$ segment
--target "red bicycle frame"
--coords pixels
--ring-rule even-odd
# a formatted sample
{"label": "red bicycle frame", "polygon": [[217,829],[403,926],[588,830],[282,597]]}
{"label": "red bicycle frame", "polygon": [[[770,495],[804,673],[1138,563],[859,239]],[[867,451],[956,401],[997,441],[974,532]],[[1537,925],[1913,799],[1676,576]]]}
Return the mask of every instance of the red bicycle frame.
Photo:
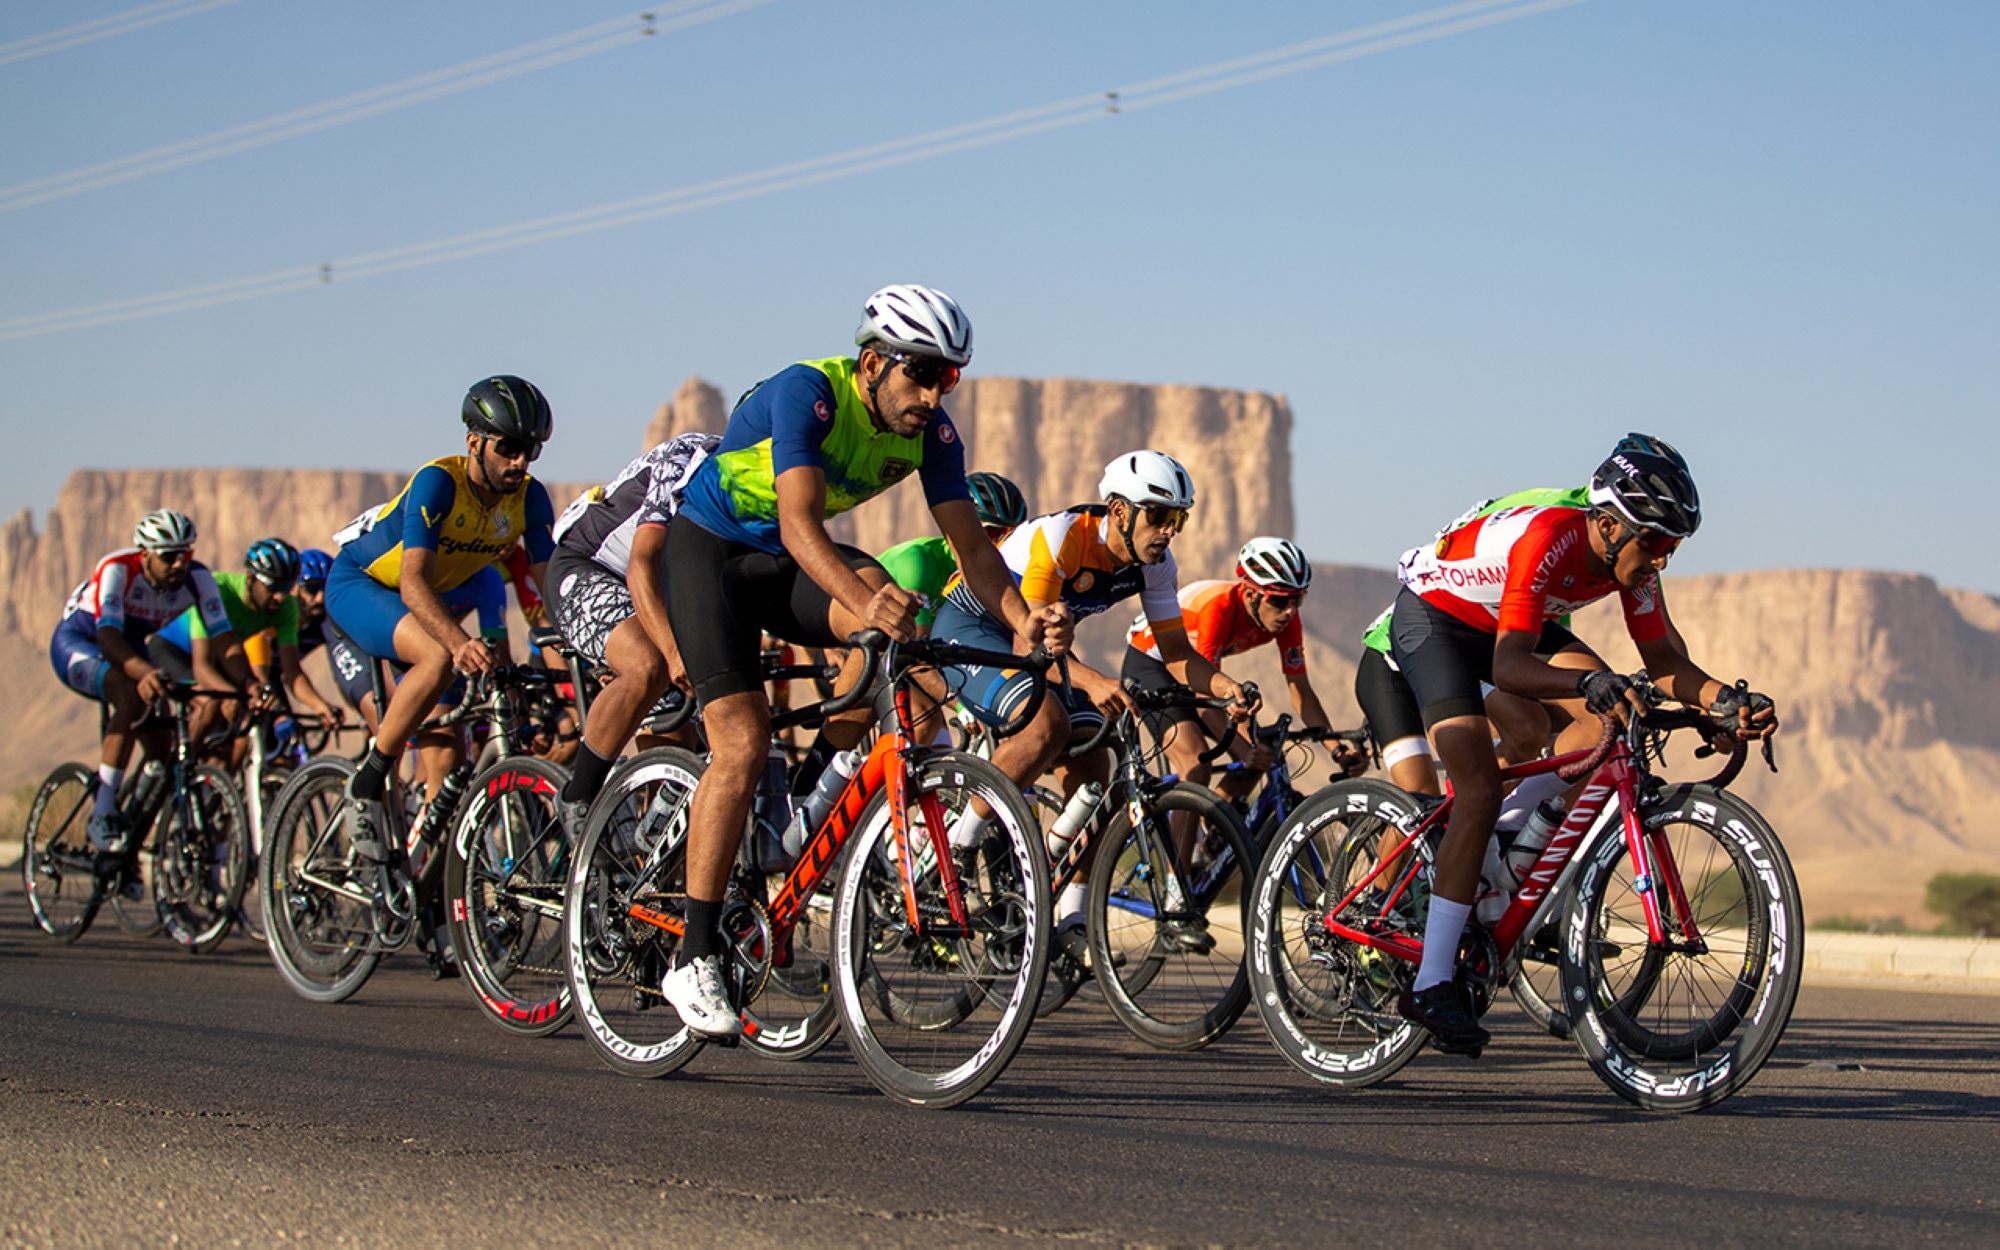
{"label": "red bicycle frame", "polygon": [[[1612,742],[1522,884],[1506,912],[1489,933],[1503,963],[1550,905],[1574,857],[1612,815],[1614,798],[1647,920],[1649,944],[1662,947],[1670,944],[1654,885],[1656,873],[1668,889],[1686,950],[1705,950],[1680,875],[1663,834],[1646,832],[1638,817],[1637,785],[1641,772],[1622,733]],[[1331,934],[1416,963],[1422,959],[1422,941],[1394,931],[1372,932],[1336,919],[1422,837],[1447,820],[1454,804],[1449,782],[1445,799],[1409,832],[1323,917],[1324,928]],[[1502,780],[1516,780],[1576,766],[1605,749],[1601,746],[1501,769]],[[1412,857],[1378,914],[1385,914],[1408,889],[1421,865]]]}

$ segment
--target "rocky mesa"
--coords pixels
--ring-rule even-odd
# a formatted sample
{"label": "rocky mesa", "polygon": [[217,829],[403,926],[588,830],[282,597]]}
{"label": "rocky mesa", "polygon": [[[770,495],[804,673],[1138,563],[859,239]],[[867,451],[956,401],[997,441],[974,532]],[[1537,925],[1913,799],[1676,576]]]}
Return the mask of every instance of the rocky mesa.
{"label": "rocky mesa", "polygon": [[[1920,575],[1835,570],[1792,570],[1668,579],[1668,601],[1697,658],[1723,678],[1747,677],[1780,699],[1785,719],[1775,777],[1754,766],[1738,785],[1780,829],[1805,886],[1808,914],[1902,915],[1923,924],[1922,886],[1935,871],[2000,871],[2000,599],[1942,588]],[[401,485],[400,473],[302,470],[77,471],[39,529],[26,512],[0,526],[0,647],[7,717],[0,719],[0,778],[11,785],[92,750],[95,714],[48,673],[45,645],[63,600],[99,554],[125,544],[134,517],[166,503],[191,511],[202,527],[205,552],[222,567],[251,540],[273,532],[315,542]],[[1092,498],[1101,466],[1118,452],[1149,444],[1174,452],[1197,474],[1200,497],[1190,530],[1174,548],[1185,579],[1227,576],[1244,537],[1292,530],[1290,408],[1282,396],[1201,388],[1068,380],[968,379],[949,404],[976,466],[1013,476],[1038,512]],[[1387,569],[1319,564],[1306,616],[1316,687],[1336,720],[1353,723],[1352,676],[1362,628],[1393,596],[1396,580]],[[908,486],[836,522],[839,536],[872,551],[933,529],[919,490]],[[691,378],[655,416],[643,443],[692,429],[721,429],[726,401],[714,387]],[[1615,609],[1601,605],[1579,616],[1578,631],[1617,665],[1633,664]],[[1083,648],[1091,660],[1115,666],[1129,615],[1110,612],[1086,629]],[[1269,649],[1231,664],[1283,705],[1283,684]],[[581,487],[554,485],[558,507]],[[1685,762],[1676,775],[1698,775],[1699,764]]]}

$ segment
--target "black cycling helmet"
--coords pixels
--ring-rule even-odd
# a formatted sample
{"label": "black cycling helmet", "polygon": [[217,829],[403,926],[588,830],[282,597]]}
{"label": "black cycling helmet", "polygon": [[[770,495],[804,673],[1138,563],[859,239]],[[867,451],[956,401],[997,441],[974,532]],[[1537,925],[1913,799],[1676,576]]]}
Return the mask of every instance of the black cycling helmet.
{"label": "black cycling helmet", "polygon": [[1650,436],[1635,433],[1627,435],[1593,474],[1589,494],[1591,505],[1610,511],[1634,529],[1652,530],[1678,538],[1690,537],[1700,526],[1700,505],[1697,491],[1684,458],[1668,443]]}
{"label": "black cycling helmet", "polygon": [[253,543],[246,552],[244,560],[246,570],[272,590],[282,591],[291,589],[297,582],[301,569],[301,555],[291,544],[280,538],[266,538]]}
{"label": "black cycling helmet", "polygon": [[1020,489],[1009,478],[989,472],[975,472],[967,476],[966,481],[978,518],[982,525],[1012,529],[1027,520],[1027,505]]}
{"label": "black cycling helmet", "polygon": [[496,375],[477,383],[468,391],[462,406],[462,417],[468,429],[495,436],[521,439],[538,447],[550,438],[553,423],[551,408],[545,396],[532,384],[516,375]]}

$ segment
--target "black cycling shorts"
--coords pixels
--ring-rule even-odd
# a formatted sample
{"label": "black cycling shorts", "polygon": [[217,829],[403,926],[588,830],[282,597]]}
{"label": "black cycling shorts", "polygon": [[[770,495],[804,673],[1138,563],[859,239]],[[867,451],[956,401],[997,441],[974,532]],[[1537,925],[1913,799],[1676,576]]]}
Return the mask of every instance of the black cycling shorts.
{"label": "black cycling shorts", "polygon": [[[1496,635],[1471,626],[1405,588],[1397,596],[1391,622],[1392,655],[1416,697],[1425,730],[1454,717],[1486,715],[1482,683],[1491,684]],[[1547,621],[1537,645],[1536,654],[1546,656],[1580,644],[1570,631],[1553,621]]]}
{"label": "black cycling shorts", "polygon": [[1364,648],[1356,673],[1354,689],[1357,702],[1366,719],[1371,738],[1378,751],[1390,744],[1404,739],[1425,737],[1425,726],[1421,710],[1409,682],[1384,653],[1371,648]]}
{"label": "black cycling shorts", "polygon": [[[695,694],[704,706],[716,699],[762,688],[761,637],[766,633],[787,642],[810,647],[845,647],[846,639],[834,636],[828,623],[833,599],[788,555],[775,555],[715,535],[684,514],[671,525],[665,551],[669,573],[666,595],[669,621]],[[850,569],[882,568],[872,557],[852,546],[835,544]]]}
{"label": "black cycling shorts", "polygon": [[[1128,644],[1122,663],[1121,678],[1135,682],[1146,691],[1168,691],[1185,689],[1173,676],[1165,663]],[[1164,745],[1171,735],[1178,733],[1193,733],[1206,748],[1205,732],[1198,719],[1197,709],[1181,706],[1140,711],[1140,718],[1157,741]]]}

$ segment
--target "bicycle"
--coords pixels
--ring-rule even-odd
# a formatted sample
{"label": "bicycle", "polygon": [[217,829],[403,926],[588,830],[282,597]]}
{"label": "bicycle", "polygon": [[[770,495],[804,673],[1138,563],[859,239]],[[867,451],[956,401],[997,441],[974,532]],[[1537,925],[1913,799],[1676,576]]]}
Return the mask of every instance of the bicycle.
{"label": "bicycle", "polygon": [[[73,942],[87,930],[108,897],[122,925],[133,932],[164,931],[193,954],[210,951],[227,935],[244,883],[250,820],[235,789],[222,769],[195,761],[188,733],[187,704],[197,697],[243,699],[236,691],[212,692],[172,684],[161,702],[173,706],[174,743],[169,760],[147,760],[136,772],[123,807],[130,833],[123,846],[97,851],[90,847],[84,829],[100,781],[94,773],[74,762],[55,768],[35,795],[24,836],[23,883],[37,927],[61,942]],[[140,924],[130,883],[143,879],[148,885],[155,924]],[[150,850],[151,871],[142,873],[140,856]]]}
{"label": "bicycle", "polygon": [[[1053,955],[1042,1014],[1052,1011],[1093,977],[1115,1018],[1139,1039],[1161,1049],[1198,1050],[1226,1032],[1248,1005],[1249,988],[1243,965],[1244,887],[1256,862],[1255,848],[1237,810],[1203,786],[1151,773],[1136,718],[1129,712],[1110,718],[1092,738],[1069,751],[1073,758],[1086,756],[1115,739],[1117,762],[1113,782],[1093,799],[1086,788],[1072,796],[1064,818],[1077,821],[1075,836],[1053,855],[1051,895],[1076,880],[1093,845],[1100,843],[1088,884],[1086,933],[1091,969],[1082,968],[1064,951]],[[1185,707],[1226,710],[1231,703],[1184,690],[1150,691],[1128,681],[1126,691],[1142,711]],[[1188,822],[1193,826],[1177,838],[1174,825]],[[1227,749],[1218,745],[1206,759]]]}
{"label": "bicycle", "polygon": [[232,730],[233,735],[248,737],[250,745],[234,778],[248,814],[251,840],[245,888],[238,906],[237,924],[251,941],[262,943],[266,941],[255,875],[263,855],[266,820],[275,799],[295,770],[317,753],[312,744],[319,743],[322,748],[342,732],[359,730],[360,726],[340,724],[319,716],[273,709]]}
{"label": "bicycle", "polygon": [[[725,983],[745,1018],[744,1045],[771,1057],[798,1057],[825,1043],[836,1023],[846,1028],[854,1058],[882,1092],[913,1105],[949,1108],[977,1095],[1006,1067],[1032,1024],[1034,997],[1046,967],[1049,899],[1040,831],[1011,782],[981,759],[916,743],[910,689],[915,665],[1003,663],[1031,671],[1036,684],[1017,726],[1033,715],[1044,692],[1045,657],[1004,656],[927,640],[894,645],[871,629],[849,640],[867,657],[863,672],[885,671],[894,691],[895,729],[879,736],[822,818],[808,830],[795,862],[767,903],[759,901],[766,874],[739,864],[723,912]],[[702,761],[675,747],[626,760],[592,808],[572,870],[566,912],[570,972],[577,1014],[594,1049],[615,1071],[654,1078],[684,1067],[707,1043],[685,1026],[657,990],[684,933],[684,868],[689,804]],[[818,923],[831,928],[830,986],[837,1015],[826,1014],[824,999],[786,1008],[783,1027],[766,1027],[760,997],[797,961],[797,933]],[[946,840],[946,828],[976,798],[992,813],[973,865],[979,904],[972,904]],[[835,714],[867,697],[865,680],[842,696],[772,716],[773,734]],[[844,855],[828,914],[816,899]]]}
{"label": "bicycle", "polygon": [[[1749,1083],[1781,1038],[1797,996],[1803,921],[1796,881],[1776,835],[1750,805],[1723,789],[1740,772],[1748,748],[1734,731],[1694,709],[1661,710],[1665,696],[1640,675],[1634,680],[1650,710],[1621,724],[1608,716],[1598,747],[1502,769],[1507,780],[1550,772],[1587,782],[1504,914],[1490,929],[1473,920],[1460,949],[1459,972],[1479,1015],[1520,964],[1524,937],[1557,922],[1564,1022],[1593,1072],[1621,1097],[1651,1110],[1684,1111],[1715,1105]],[[1253,892],[1250,973],[1254,999],[1273,1043],[1289,1063],[1324,1084],[1356,1089],[1384,1081],[1415,1057],[1427,1035],[1397,1014],[1395,1001],[1422,956],[1421,929],[1432,851],[1449,817],[1451,795],[1427,805],[1379,780],[1355,778],[1322,789],[1280,830],[1259,871]],[[1670,732],[1693,728],[1730,759],[1706,782],[1671,784],[1647,770]]]}
{"label": "bicycle", "polygon": [[[1345,743],[1366,754],[1373,751],[1367,726],[1352,730],[1335,730],[1312,727],[1293,729],[1291,713],[1284,713],[1270,725],[1259,727],[1253,718],[1246,730],[1254,740],[1271,749],[1271,763],[1264,773],[1263,784],[1243,819],[1260,856],[1277,830],[1307,798],[1293,787],[1291,749],[1300,744]],[[1249,764],[1231,761],[1218,772],[1233,773],[1248,770]],[[1205,759],[1218,755],[1227,747],[1219,746],[1204,754]]]}
{"label": "bicycle", "polygon": [[[436,851],[459,820],[461,799],[473,779],[474,763],[461,763],[411,816],[396,800],[386,804],[392,848],[389,860],[379,865],[356,859],[350,842],[346,789],[357,763],[338,755],[315,758],[298,768],[274,800],[258,882],[268,950],[285,981],[304,998],[323,1003],[341,1002],[359,990],[382,959],[417,938],[423,942],[434,976],[445,975],[446,960],[429,905],[445,864]],[[512,683],[548,681],[546,670],[506,667],[468,680],[464,703],[420,726],[420,732],[487,720],[499,730],[480,752],[480,760],[502,760],[513,752],[508,718],[497,710]],[[545,820],[556,821],[553,798],[567,776],[544,761],[534,761],[537,783],[514,788],[511,793],[534,796]],[[379,664],[376,669],[378,707],[383,705]]]}

